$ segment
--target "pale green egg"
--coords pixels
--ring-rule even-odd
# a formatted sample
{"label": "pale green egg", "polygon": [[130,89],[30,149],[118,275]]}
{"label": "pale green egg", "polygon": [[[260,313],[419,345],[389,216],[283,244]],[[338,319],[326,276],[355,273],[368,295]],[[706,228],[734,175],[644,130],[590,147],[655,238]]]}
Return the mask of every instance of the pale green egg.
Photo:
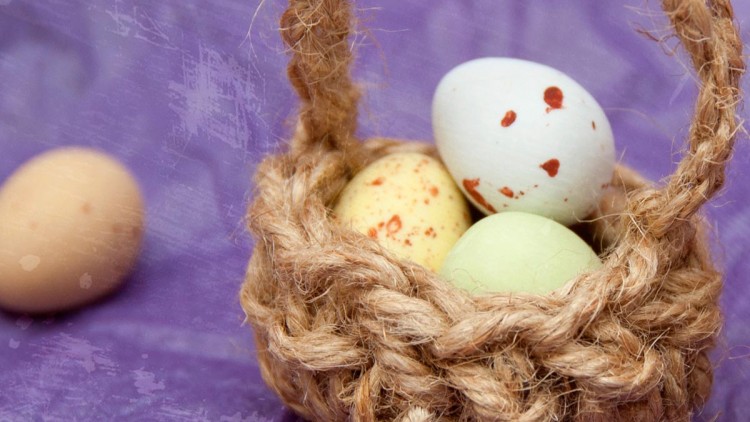
{"label": "pale green egg", "polygon": [[476,294],[506,292],[525,292],[537,294],[546,294],[560,287],[580,274],[600,267],[602,263],[590,246],[568,228],[552,220],[537,215],[519,212],[504,212],[488,216],[470,227],[449,252],[442,266],[441,275],[456,286]]}

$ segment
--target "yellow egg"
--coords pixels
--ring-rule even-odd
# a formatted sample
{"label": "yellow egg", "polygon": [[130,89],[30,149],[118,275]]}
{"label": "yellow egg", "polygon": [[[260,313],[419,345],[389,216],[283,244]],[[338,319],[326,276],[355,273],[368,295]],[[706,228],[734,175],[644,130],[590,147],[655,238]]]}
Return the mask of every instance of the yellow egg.
{"label": "yellow egg", "polygon": [[372,238],[400,257],[414,261],[434,271],[439,269],[446,255],[453,245],[471,224],[468,206],[462,194],[442,164],[434,158],[418,153],[396,153],[384,157],[372,163],[355,176],[345,188],[340,196],[334,212],[339,221]]}
{"label": "yellow egg", "polygon": [[0,307],[11,311],[37,313],[65,310],[90,302],[107,294],[120,285],[135,263],[140,246],[143,228],[143,201],[135,180],[120,163],[106,155],[92,150],[80,148],[64,148],[47,152],[34,158],[15,171],[0,189]]}

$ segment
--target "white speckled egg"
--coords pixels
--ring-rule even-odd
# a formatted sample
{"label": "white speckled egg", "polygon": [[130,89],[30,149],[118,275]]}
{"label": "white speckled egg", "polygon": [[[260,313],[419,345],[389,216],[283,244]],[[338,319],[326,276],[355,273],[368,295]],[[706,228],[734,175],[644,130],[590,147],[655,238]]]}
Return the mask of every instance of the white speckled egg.
{"label": "white speckled egg", "polygon": [[595,209],[598,199],[611,180],[615,159],[613,135],[605,113],[593,97],[580,85],[562,72],[541,64],[510,58],[483,58],[464,63],[450,71],[439,83],[433,100],[433,129],[438,150],[447,168],[469,199],[486,214],[503,211],[521,211],[541,215],[565,224],[571,224],[586,217]]}
{"label": "white speckled egg", "polygon": [[468,204],[443,165],[437,159],[418,153],[394,153],[386,156],[374,162],[361,171],[350,181],[342,192],[334,209],[334,214],[341,224],[350,225],[353,229],[369,236],[400,257],[414,261],[434,271],[439,269],[447,253],[471,223]]}
{"label": "white speckled egg", "polygon": [[136,181],[124,166],[108,155],[85,148],[62,148],[46,152],[30,160],[13,173],[0,188],[0,307],[16,312],[43,313],[67,310],[98,299],[120,286],[134,265],[140,248],[144,221],[143,201]]}

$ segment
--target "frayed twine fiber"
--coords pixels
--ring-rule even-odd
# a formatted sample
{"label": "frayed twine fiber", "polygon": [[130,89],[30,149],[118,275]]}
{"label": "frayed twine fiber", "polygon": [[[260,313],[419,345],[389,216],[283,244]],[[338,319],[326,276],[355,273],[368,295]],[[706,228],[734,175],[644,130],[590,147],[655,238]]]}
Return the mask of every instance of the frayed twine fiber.
{"label": "frayed twine fiber", "polygon": [[302,99],[299,127],[286,153],[265,158],[256,173],[256,197],[249,209],[248,223],[257,241],[241,293],[241,304],[254,329],[262,373],[269,386],[299,414],[313,421],[353,420],[450,421],[491,420],[524,421],[686,420],[709,396],[712,369],[707,354],[722,323],[717,303],[722,283],[708,253],[697,211],[721,187],[736,131],[735,110],[740,100],[739,79],[744,70],[741,47],[729,0],[663,0],[663,5],[702,82],[684,159],[663,188],[654,189],[630,169],[618,167],[610,194],[601,202],[600,217],[590,224],[595,241],[605,246],[603,269],[584,275],[548,296],[498,294],[475,297],[456,289],[423,267],[396,258],[370,238],[338,226],[330,218],[330,207],[343,186],[360,167],[390,152],[408,150],[435,153],[429,145],[380,139],[361,143],[354,137],[359,93],[348,75],[352,57],[348,39],[353,19],[350,2],[342,0],[291,0],[281,20],[282,36],[292,53],[288,76]]}

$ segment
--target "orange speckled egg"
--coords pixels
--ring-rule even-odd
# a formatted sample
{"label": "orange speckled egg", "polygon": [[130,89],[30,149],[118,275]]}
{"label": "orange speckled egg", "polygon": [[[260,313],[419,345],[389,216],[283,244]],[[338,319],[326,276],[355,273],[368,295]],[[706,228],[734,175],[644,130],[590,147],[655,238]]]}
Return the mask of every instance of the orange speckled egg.
{"label": "orange speckled egg", "polygon": [[572,225],[590,216],[612,178],[616,158],[613,132],[603,109],[586,89],[564,73],[542,64],[511,58],[485,57],[461,64],[446,74],[436,89],[433,104],[433,126],[436,146],[445,165],[470,200],[485,214],[507,211],[527,212],[553,219],[565,225]]}
{"label": "orange speckled egg", "polygon": [[85,148],[63,148],[46,152],[32,159],[13,173],[0,189],[0,307],[16,312],[41,313],[65,310],[90,302],[107,294],[120,285],[135,263],[141,242],[144,218],[142,197],[135,180],[123,165],[105,154]]}
{"label": "orange speckled egg", "polygon": [[400,257],[414,261],[434,271],[438,270],[449,250],[471,224],[468,206],[462,194],[445,168],[439,161],[429,156],[417,153],[395,153],[384,157],[372,163],[355,176],[344,189],[334,209],[334,213],[341,224],[348,224],[354,229],[373,238]]}

